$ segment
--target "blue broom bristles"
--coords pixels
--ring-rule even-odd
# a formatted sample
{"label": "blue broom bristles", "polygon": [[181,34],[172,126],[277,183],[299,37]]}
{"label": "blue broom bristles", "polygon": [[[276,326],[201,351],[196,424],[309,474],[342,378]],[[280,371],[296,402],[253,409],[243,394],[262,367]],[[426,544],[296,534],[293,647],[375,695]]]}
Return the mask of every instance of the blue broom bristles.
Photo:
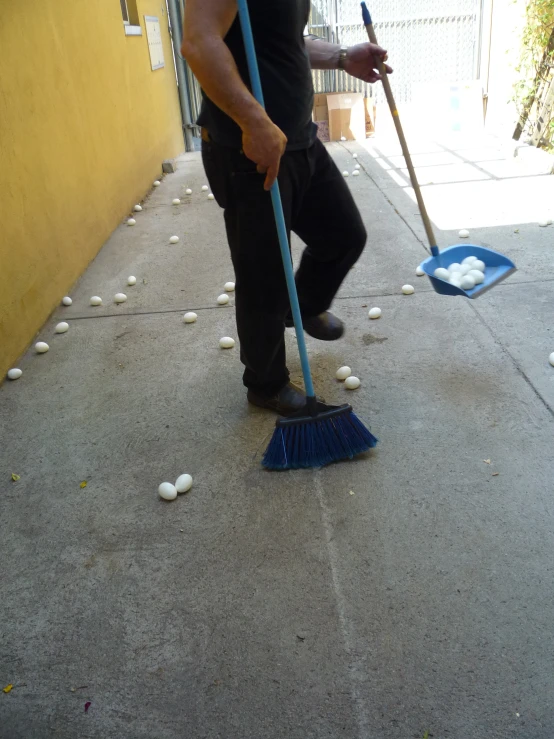
{"label": "blue broom bristles", "polygon": [[263,458],[262,463],[267,469],[278,470],[320,467],[344,459],[349,459],[376,446],[378,440],[349,408],[341,413],[329,418],[315,418],[307,422],[301,421],[297,424],[277,425]]}

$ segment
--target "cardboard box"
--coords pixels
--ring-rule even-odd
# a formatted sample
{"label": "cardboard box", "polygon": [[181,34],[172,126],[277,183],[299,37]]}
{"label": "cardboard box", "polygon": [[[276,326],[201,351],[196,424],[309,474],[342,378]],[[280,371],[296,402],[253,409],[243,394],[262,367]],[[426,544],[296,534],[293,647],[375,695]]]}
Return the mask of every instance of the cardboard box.
{"label": "cardboard box", "polygon": [[331,141],[340,141],[343,137],[347,140],[365,140],[366,136],[365,108],[363,95],[360,93],[335,93],[327,95],[327,103],[329,119],[329,133]]}
{"label": "cardboard box", "polygon": [[367,97],[369,98],[365,98],[365,125],[366,137],[374,136],[375,132],[376,118],[376,111],[375,98],[371,98]]}

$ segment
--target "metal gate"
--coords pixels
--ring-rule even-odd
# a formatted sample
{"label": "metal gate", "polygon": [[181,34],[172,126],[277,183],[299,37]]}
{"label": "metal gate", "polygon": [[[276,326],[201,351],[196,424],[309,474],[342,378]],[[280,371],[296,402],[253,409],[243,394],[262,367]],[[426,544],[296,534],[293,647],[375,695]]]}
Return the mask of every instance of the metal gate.
{"label": "metal gate", "polygon": [[[482,0],[369,0],[368,5],[372,14],[376,34],[380,44],[388,50],[391,64],[394,69],[394,92],[398,103],[412,102],[412,84],[422,82],[457,82],[475,79],[479,76],[480,32]],[[368,40],[361,19],[360,3],[356,0],[313,0],[308,31],[331,42],[349,46]],[[380,84],[373,87],[339,71],[315,71],[313,75],[316,92],[359,91],[368,96],[375,96],[379,103],[384,97]]]}

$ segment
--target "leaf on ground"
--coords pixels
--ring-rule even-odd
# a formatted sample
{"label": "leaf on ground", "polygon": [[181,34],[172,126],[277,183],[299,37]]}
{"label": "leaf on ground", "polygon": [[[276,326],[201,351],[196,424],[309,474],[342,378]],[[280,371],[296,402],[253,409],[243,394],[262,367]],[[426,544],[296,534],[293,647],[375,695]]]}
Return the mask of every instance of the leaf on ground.
{"label": "leaf on ground", "polygon": [[13,482],[20,480],[20,475],[15,474],[17,473],[12,473],[11,476],[12,481],[15,481]]}
{"label": "leaf on ground", "polygon": [[7,694],[8,693],[14,688],[13,684],[9,684],[3,688],[3,692]]}
{"label": "leaf on ground", "polygon": [[87,713],[91,705],[91,702],[89,701],[88,700],[85,704],[84,708],[84,712]]}
{"label": "leaf on ground", "polygon": [[499,472],[496,472],[492,473],[492,476],[498,476],[499,474]]}
{"label": "leaf on ground", "polygon": [[356,495],[355,494],[355,492],[351,490],[350,489],[349,494],[352,496]]}
{"label": "leaf on ground", "polygon": [[87,485],[87,481],[85,480],[80,483],[80,488],[82,489],[86,487]]}
{"label": "leaf on ground", "polygon": [[483,460],[483,462],[487,464],[491,464],[491,459],[487,459]]}

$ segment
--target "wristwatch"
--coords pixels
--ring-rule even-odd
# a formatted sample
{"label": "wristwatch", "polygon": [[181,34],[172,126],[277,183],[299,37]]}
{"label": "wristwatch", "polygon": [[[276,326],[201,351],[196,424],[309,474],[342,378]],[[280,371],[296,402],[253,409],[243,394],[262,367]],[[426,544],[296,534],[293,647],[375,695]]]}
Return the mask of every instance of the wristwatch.
{"label": "wristwatch", "polygon": [[339,53],[339,56],[337,68],[343,70],[345,69],[345,64],[347,56],[348,49],[349,48],[345,46],[341,46]]}

